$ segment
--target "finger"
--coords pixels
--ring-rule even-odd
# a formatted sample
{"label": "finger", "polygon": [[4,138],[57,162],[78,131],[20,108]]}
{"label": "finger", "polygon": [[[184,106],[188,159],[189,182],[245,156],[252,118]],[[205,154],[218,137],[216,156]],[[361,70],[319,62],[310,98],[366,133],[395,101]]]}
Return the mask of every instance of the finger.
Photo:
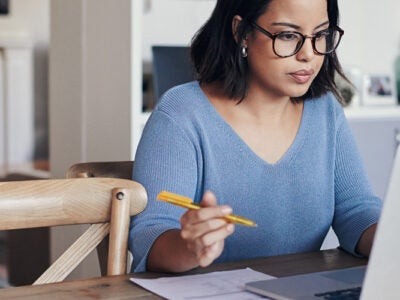
{"label": "finger", "polygon": [[217,203],[217,199],[215,195],[210,191],[206,191],[204,194],[202,199],[200,203],[202,209],[196,210],[190,210],[182,216],[181,220],[185,223],[196,223],[203,222],[210,219],[217,218],[221,218],[231,213],[232,213],[232,208],[226,205],[218,206]]}
{"label": "finger", "polygon": [[216,243],[222,242],[230,235],[234,232],[235,228],[234,224],[226,224],[217,230],[209,232],[205,234],[194,239],[190,238],[186,239],[187,241],[187,246],[190,251],[194,252],[197,256],[202,255],[205,249]]}
{"label": "finger", "polygon": [[217,230],[211,231],[196,239],[197,243],[203,248],[209,247],[213,244],[224,240],[234,232],[235,226],[232,224],[228,223]]}
{"label": "finger", "polygon": [[189,240],[193,240],[202,236],[209,232],[211,232],[217,230],[223,226],[227,224],[226,221],[221,218],[216,218],[210,219],[203,221],[198,221],[198,218],[190,218],[193,219],[197,219],[196,223],[185,222],[184,218],[186,217],[182,216],[181,223],[181,238]]}
{"label": "finger", "polygon": [[223,217],[231,213],[232,213],[232,208],[228,206],[224,205],[223,206],[219,206],[203,207],[197,210],[189,210],[181,216],[181,224],[195,224],[205,222],[213,219],[217,219],[222,220]]}
{"label": "finger", "polygon": [[215,243],[210,246],[204,249],[204,250],[198,258],[198,262],[199,266],[204,267],[206,267],[210,265],[215,259],[219,257],[219,256],[222,252],[223,248],[223,243]]}

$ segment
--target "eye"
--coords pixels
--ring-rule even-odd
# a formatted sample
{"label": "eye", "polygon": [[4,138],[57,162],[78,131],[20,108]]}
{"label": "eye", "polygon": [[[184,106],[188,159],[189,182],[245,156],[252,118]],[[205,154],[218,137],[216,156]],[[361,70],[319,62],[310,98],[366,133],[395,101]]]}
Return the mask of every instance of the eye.
{"label": "eye", "polygon": [[324,30],[320,31],[315,34],[315,38],[316,40],[323,39],[324,39],[330,36],[331,34],[331,30],[329,29]]}
{"label": "eye", "polygon": [[276,35],[276,38],[282,41],[298,41],[300,38],[298,34],[294,32],[281,32]]}

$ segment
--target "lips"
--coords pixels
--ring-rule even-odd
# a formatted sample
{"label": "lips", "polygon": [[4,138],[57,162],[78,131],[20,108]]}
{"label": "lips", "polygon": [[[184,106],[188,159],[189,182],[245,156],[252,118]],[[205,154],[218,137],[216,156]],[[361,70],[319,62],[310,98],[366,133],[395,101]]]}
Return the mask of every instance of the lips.
{"label": "lips", "polygon": [[313,77],[314,73],[315,72],[311,69],[312,70],[300,70],[289,74],[296,82],[302,84],[306,83]]}

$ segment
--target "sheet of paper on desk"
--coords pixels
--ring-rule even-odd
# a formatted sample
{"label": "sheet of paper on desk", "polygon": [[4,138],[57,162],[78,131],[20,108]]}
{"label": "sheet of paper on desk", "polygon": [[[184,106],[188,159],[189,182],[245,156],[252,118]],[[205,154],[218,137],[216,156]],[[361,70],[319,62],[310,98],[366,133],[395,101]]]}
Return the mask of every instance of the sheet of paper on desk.
{"label": "sheet of paper on desk", "polygon": [[183,300],[186,299],[211,299],[215,300],[220,299],[238,299],[243,300],[260,299],[263,298],[244,290],[244,284],[250,281],[272,279],[272,276],[247,268],[238,270],[214,272],[196,275],[189,275],[169,277],[165,277],[154,279],[150,279],[130,278],[131,281],[160,296],[169,299]]}

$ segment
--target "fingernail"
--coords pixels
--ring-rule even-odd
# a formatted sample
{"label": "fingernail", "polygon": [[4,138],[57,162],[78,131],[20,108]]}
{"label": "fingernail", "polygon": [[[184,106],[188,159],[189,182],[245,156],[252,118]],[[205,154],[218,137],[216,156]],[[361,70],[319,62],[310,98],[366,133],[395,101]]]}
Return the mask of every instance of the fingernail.
{"label": "fingernail", "polygon": [[228,224],[226,228],[228,232],[232,232],[234,229],[234,225],[232,224]]}
{"label": "fingernail", "polygon": [[223,206],[221,209],[222,213],[225,214],[230,214],[232,212],[232,208],[228,206]]}

